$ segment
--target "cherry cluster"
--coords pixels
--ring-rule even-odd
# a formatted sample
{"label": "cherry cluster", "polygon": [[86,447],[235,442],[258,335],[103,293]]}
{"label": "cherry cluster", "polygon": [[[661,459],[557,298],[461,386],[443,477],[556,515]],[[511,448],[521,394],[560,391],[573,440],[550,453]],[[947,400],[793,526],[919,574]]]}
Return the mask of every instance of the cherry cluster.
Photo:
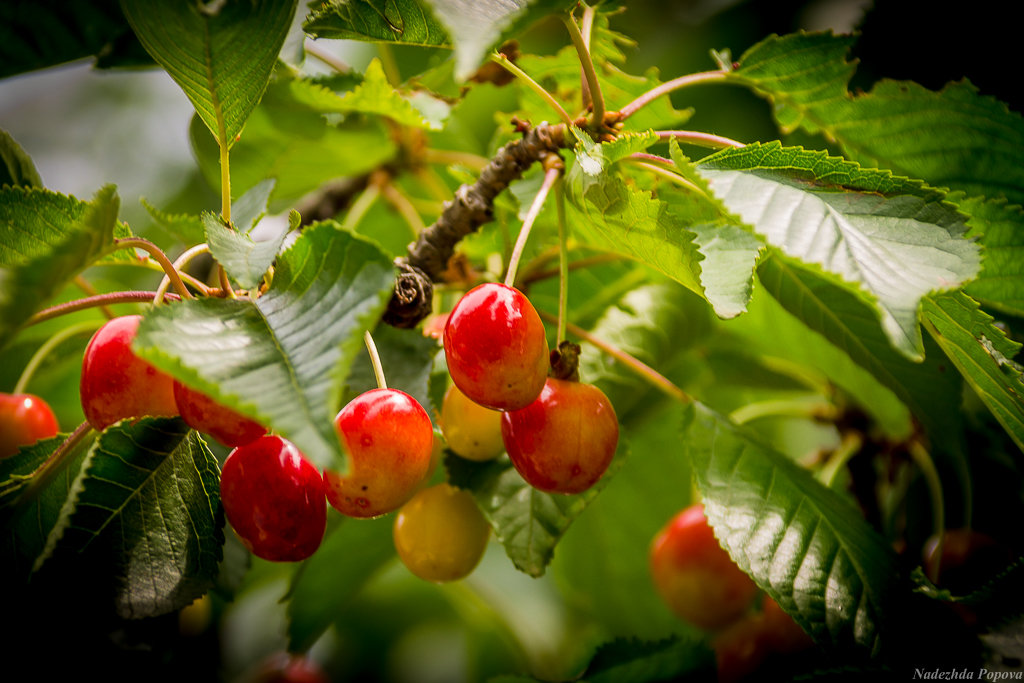
{"label": "cherry cluster", "polygon": [[600,479],[608,467],[617,449],[619,428],[614,409],[605,395],[594,385],[548,376],[550,353],[542,321],[527,297],[511,286],[487,282],[468,291],[452,309],[443,332],[443,343],[448,370],[453,382],[442,407],[441,427],[452,451],[470,460],[486,460],[507,452],[514,467],[533,488],[550,493],[573,494],[587,490]]}
{"label": "cherry cluster", "polygon": [[736,681],[747,677],[772,658],[805,650],[814,643],[800,626],[768,596],[761,597],[760,611],[754,609],[760,592],[753,580],[737,566],[719,543],[705,517],[703,504],[696,504],[681,511],[668,522],[654,538],[650,550],[650,569],[655,586],[669,608],[680,618],[700,628],[714,632],[711,644],[715,653],[719,681]]}

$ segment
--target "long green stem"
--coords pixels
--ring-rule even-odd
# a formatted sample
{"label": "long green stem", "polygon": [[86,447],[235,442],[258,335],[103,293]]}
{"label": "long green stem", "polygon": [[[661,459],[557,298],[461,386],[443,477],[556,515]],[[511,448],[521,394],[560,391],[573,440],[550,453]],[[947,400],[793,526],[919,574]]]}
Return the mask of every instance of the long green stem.
{"label": "long green stem", "polygon": [[573,44],[577,51],[585,79],[588,87],[593,108],[590,125],[593,130],[600,130],[604,123],[605,111],[605,104],[590,51],[579,28],[571,15],[566,15],[563,19]]}
{"label": "long green stem", "polygon": [[351,67],[339,59],[338,57],[317,45],[312,39],[307,38],[304,42],[303,48],[305,52],[332,68],[340,74],[347,74],[352,71]]}
{"label": "long green stem", "polygon": [[827,487],[831,487],[839,472],[860,449],[863,444],[863,436],[857,431],[849,431],[844,436],[839,446],[832,452],[824,466],[818,473],[819,480]]}
{"label": "long green stem", "polygon": [[16,509],[35,499],[39,494],[59,473],[77,451],[79,446],[91,437],[94,432],[89,422],[83,422],[64,441],[41,465],[34,470],[28,483],[13,503],[14,508]]}
{"label": "long green stem", "polygon": [[405,195],[401,192],[391,183],[386,183],[382,189],[382,193],[385,199],[402,217],[409,227],[414,239],[424,230],[426,226],[416,209]]}
{"label": "long green stem", "polygon": [[364,342],[369,353],[377,384],[379,389],[386,389],[387,385],[380,357],[372,336],[369,331],[364,331]]}
{"label": "long green stem", "polygon": [[560,344],[566,337],[567,312],[568,308],[568,287],[569,273],[566,214],[565,209],[564,182],[558,182],[555,188],[556,203],[558,218],[559,248],[559,307],[556,342]]}
{"label": "long green stem", "polygon": [[461,165],[476,172],[482,171],[490,162],[490,159],[473,153],[450,150],[442,150],[427,148],[423,153],[423,160],[427,163],[449,165]]}
{"label": "long green stem", "polygon": [[220,146],[221,197],[221,216],[225,224],[231,225],[231,191],[229,157],[229,146],[228,141],[222,140]]}
{"label": "long green stem", "polygon": [[524,221],[510,258],[504,284],[510,287],[514,285],[517,269],[530,232],[551,189],[562,173],[562,168],[558,166],[551,166],[546,170],[542,185],[531,205]]}
{"label": "long green stem", "polygon": [[928,450],[916,439],[912,439],[907,446],[910,457],[920,470],[927,486],[932,509],[933,527],[933,533],[937,538],[938,544],[926,571],[930,581],[937,582],[944,539],[945,529],[944,498],[940,476]]}
{"label": "long green stem", "polygon": [[505,55],[493,52],[490,56],[491,61],[499,64],[519,78],[557,113],[562,122],[569,126],[575,125],[573,120],[557,101],[553,97],[553,96],[521,69],[509,60]]}
{"label": "long green stem", "polygon": [[376,46],[383,70],[388,81],[392,87],[397,88],[401,83],[401,78],[400,73],[392,47],[386,43],[377,43]]}
{"label": "long green stem", "polygon": [[691,74],[674,79],[648,91],[620,109],[621,120],[624,120],[643,107],[665,94],[696,84],[724,80],[728,74],[725,70],[716,70]]}
{"label": "long green stem", "polygon": [[40,346],[29,360],[22,372],[12,392],[16,394],[24,394],[29,382],[45,358],[58,346],[67,339],[80,334],[95,331],[103,322],[92,320],[74,324],[62,329],[49,338]]}
{"label": "long green stem", "polygon": [[184,299],[190,299],[194,298],[185,285],[171,261],[162,250],[153,243],[143,238],[132,237],[115,240],[115,245],[120,248],[128,248],[132,247],[141,249],[147,252],[159,263],[179,294]]}
{"label": "long green stem", "polygon": [[[60,304],[39,311],[26,322],[26,326],[30,326],[71,313],[91,308],[120,303],[151,303],[155,294],[151,291],[121,291],[94,296]],[[167,293],[164,297],[164,301],[178,301],[182,299],[177,294]]]}
{"label": "long green stem", "polygon": [[715,149],[719,149],[731,147],[741,148],[746,144],[726,137],[698,131],[672,130],[666,130],[664,131],[654,131],[660,139],[675,139],[695,145]]}
{"label": "long green stem", "polygon": [[348,231],[354,232],[356,227],[369,210],[380,195],[380,187],[374,183],[370,183],[366,187],[351,204],[342,224],[342,228]]}
{"label": "long green stem", "polygon": [[818,401],[814,402],[796,399],[780,399],[761,401],[747,404],[729,413],[729,419],[736,424],[744,424],[754,420],[769,417],[798,417],[822,419],[828,419],[836,417],[836,409],[830,404]]}

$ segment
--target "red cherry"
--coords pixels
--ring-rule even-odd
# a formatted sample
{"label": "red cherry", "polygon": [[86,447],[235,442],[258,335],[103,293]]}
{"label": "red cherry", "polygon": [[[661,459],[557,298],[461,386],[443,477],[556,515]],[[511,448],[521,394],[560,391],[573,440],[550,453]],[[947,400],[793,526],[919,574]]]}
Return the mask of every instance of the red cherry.
{"label": "red cherry", "polygon": [[549,350],[542,321],[529,300],[518,290],[502,284],[486,283],[473,288],[464,295],[452,310],[445,328],[443,341],[448,370],[454,382],[465,395],[480,405],[497,410],[513,410],[523,408],[535,400],[544,387],[549,361]]}
{"label": "red cherry", "polygon": [[347,475],[325,469],[324,475],[329,503],[340,512],[351,517],[367,518],[379,516],[397,509],[415,493],[427,475],[431,464],[434,436],[430,419],[423,407],[411,396],[397,389],[374,389],[357,396],[336,415],[335,424],[347,452],[349,469]]}
{"label": "red cherry", "polygon": [[187,424],[194,429],[212,436],[225,446],[234,447],[241,446],[253,441],[266,433],[267,429],[257,422],[247,418],[209,398],[204,394],[175,381],[173,390],[176,403],[182,417]]}
{"label": "red cherry", "polygon": [[674,517],[653,540],[650,555],[651,572],[656,587],[668,606],[681,618],[701,628],[716,629],[724,627],[738,620],[749,608],[758,590],[752,579],[737,566],[726,551],[721,547],[705,517],[703,505],[697,504],[685,509]]}
{"label": "red cherry", "polygon": [[772,651],[784,654],[791,654],[808,649],[814,645],[814,641],[793,618],[782,609],[775,600],[766,595],[762,604],[762,613],[765,624],[766,638]]}
{"label": "red cherry", "polygon": [[58,433],[58,423],[51,409],[43,399],[30,394],[16,394],[0,393],[0,459],[15,455],[21,447],[30,445],[41,439],[53,437]]}
{"label": "red cherry", "polygon": [[248,549],[257,556],[270,561],[300,561],[312,555],[319,548],[326,526],[326,504],[321,474],[292,443],[278,436],[261,437],[232,451],[224,463],[221,476],[221,497],[227,519]]}
{"label": "red cherry", "polygon": [[137,314],[116,318],[106,323],[94,334],[85,351],[80,386],[80,393],[83,410],[88,422],[99,431],[120,420],[131,417],[154,416],[177,416],[179,412],[174,398],[173,379],[136,356],[130,348],[142,317]]}
{"label": "red cherry", "polygon": [[619,429],[614,409],[605,395],[596,386],[572,381],[549,378],[538,398],[525,408],[504,413],[501,426],[504,445],[513,464],[526,481],[533,487],[546,492],[569,494],[582,492],[596,483],[605,472],[613,457],[617,446]]}
{"label": "red cherry", "polygon": [[252,683],[329,683],[330,679],[325,670],[314,660],[304,655],[281,652],[272,655],[262,662],[255,674],[251,678]]}

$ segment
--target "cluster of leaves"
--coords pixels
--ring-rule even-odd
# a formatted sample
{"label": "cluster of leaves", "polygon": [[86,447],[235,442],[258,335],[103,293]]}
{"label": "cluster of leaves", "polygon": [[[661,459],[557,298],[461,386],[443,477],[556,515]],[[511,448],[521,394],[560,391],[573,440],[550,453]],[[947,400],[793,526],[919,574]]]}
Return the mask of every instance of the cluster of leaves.
{"label": "cluster of leaves", "polygon": [[[1024,313],[1024,281],[1015,257],[1024,225],[1024,121],[964,81],[934,92],[908,82],[881,81],[868,93],[850,93],[852,36],[802,33],[768,38],[731,63],[724,55],[706,79],[743,86],[771,101],[779,130],[816,136],[831,153],[760,141],[704,155],[670,137],[691,115],[663,97],[631,112],[611,139],[600,141],[582,126],[567,129],[565,189],[571,256],[584,266],[570,274],[570,321],[663,373],[696,400],[668,398],[612,357],[586,344],[581,374],[609,395],[622,421],[624,445],[601,487],[576,497],[537,493],[507,462],[469,463],[449,454],[439,475],[472,492],[516,569],[535,578],[552,569],[558,589],[599,639],[629,637],[602,648],[586,670],[587,680],[656,680],[709,666],[703,644],[659,603],[647,576],[646,547],[656,530],[698,490],[717,535],[734,560],[823,647],[848,654],[843,664],[873,668],[975,660],[976,640],[925,654],[907,639],[942,632],[948,592],[915,592],[912,572],[936,505],[952,524],[982,523],[1016,554],[1021,540],[977,494],[998,469],[1013,512],[1020,510],[1019,456],[1024,444],[1024,391],[1011,332]],[[575,3],[335,0],[321,3],[294,29],[295,1],[200,4],[122,0],[120,12],[95,2],[117,64],[138,61],[139,47],[177,82],[197,110],[190,134],[200,170],[223,195],[220,214],[178,215],[148,207],[173,246],[205,242],[234,287],[253,296],[201,298],[148,307],[134,349],[155,366],[294,441],[318,466],[345,466],[330,420],[348,397],[374,384],[368,361],[358,356],[364,330],[373,328],[390,384],[436,408],[445,385],[435,343],[417,332],[378,326],[395,281],[392,260],[403,253],[420,216],[410,196],[434,219],[453,186],[515,134],[509,119],[551,119],[548,104],[524,84],[493,85],[477,70],[492,47],[548,14],[565,15]],[[0,464],[4,576],[28,590],[26,605],[40,593],[68,597],[67,576],[82,571],[100,584],[89,600],[113,605],[121,618],[159,617],[212,590],[231,597],[248,560],[232,551],[217,493],[218,454],[177,420],[149,419],[114,426],[74,451],[54,479],[38,481],[62,438],[41,443]],[[27,155],[6,135],[0,144],[0,345],[30,351],[56,329],[54,321],[36,324],[43,305],[70,297],[75,277],[98,264],[150,265],[115,241],[130,236],[111,187],[85,202],[46,190]],[[256,566],[251,574],[285,578],[288,645],[304,651],[333,626],[344,633],[346,617],[387,602],[373,587],[393,561],[388,523],[333,520],[321,550],[299,569]],[[403,83],[377,59],[362,73],[312,78],[282,51],[296,34],[420,47],[423,67]],[[625,39],[601,12],[591,15],[590,47],[606,107],[614,112],[662,84],[658,72],[623,72]],[[477,268],[508,251],[508,236],[540,188],[536,168],[496,200],[492,224],[459,247]],[[587,112],[578,51],[571,44],[551,56],[523,55],[516,63],[572,113]],[[544,276],[557,243],[557,211],[548,205],[535,226],[518,280],[541,310],[557,308],[557,285]],[[306,225],[297,212],[265,240],[266,214],[285,212],[339,177],[354,193],[338,218]],[[925,445],[941,476],[945,499],[921,500],[919,475],[896,454],[908,443]],[[59,55],[16,63],[1,75],[99,51],[93,35]],[[574,675],[575,660],[533,671],[551,678]],[[501,123],[478,134],[480,112],[501,112]],[[975,585],[974,607],[993,601],[994,587]],[[812,472],[796,461],[809,452],[825,453]],[[857,436],[859,467],[839,445]],[[470,283],[472,268],[452,277],[453,290]],[[98,321],[94,309],[66,319]],[[993,581],[1012,587],[1013,568]],[[879,463],[903,474],[880,478]]]}

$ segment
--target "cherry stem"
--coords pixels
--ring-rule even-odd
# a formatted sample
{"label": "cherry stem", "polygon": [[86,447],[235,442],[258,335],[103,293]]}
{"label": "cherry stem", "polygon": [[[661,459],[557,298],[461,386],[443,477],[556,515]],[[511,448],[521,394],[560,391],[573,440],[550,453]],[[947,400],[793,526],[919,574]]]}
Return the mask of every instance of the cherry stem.
{"label": "cherry stem", "polygon": [[510,258],[504,284],[510,288],[514,285],[516,273],[528,238],[534,223],[552,187],[562,173],[562,165],[553,163],[548,166],[540,189],[534,199],[525,218]]}
{"label": "cherry stem", "polygon": [[558,115],[561,121],[570,127],[574,124],[573,120],[549,92],[522,70],[508,59],[505,55],[498,53],[491,53],[490,60],[502,66],[523,81],[526,85],[543,99]]}
{"label": "cherry stem", "polygon": [[661,139],[673,139],[699,146],[715,149],[719,149],[731,147],[740,148],[746,146],[744,143],[722,136],[696,131],[674,130],[666,131],[655,131],[656,135]]}
{"label": "cherry stem", "polygon": [[[648,162],[635,159],[630,156],[629,161],[638,167],[665,178],[678,185],[702,195],[707,196],[706,192],[691,181],[672,171]],[[667,160],[660,160],[667,163],[672,163]],[[643,155],[649,157],[653,155]]]}
{"label": "cherry stem", "polygon": [[798,417],[827,420],[833,420],[838,416],[838,412],[832,404],[825,402],[813,402],[805,400],[787,399],[779,399],[756,402],[747,404],[729,413],[729,420],[738,425],[742,425],[757,419],[772,417]]}
{"label": "cherry stem", "polygon": [[382,389],[386,389],[387,385],[380,357],[372,336],[369,331],[364,331],[364,342],[369,353],[378,388]]}
{"label": "cherry stem", "polygon": [[356,227],[369,210],[380,195],[380,188],[378,184],[370,183],[366,187],[358,196],[351,205],[342,224],[343,229],[354,233]]}
{"label": "cherry stem", "polygon": [[352,71],[351,67],[336,56],[317,45],[314,40],[306,38],[303,47],[306,52],[325,64],[342,74],[347,74]]}
{"label": "cherry stem", "polygon": [[12,504],[16,509],[33,500],[53,479],[69,461],[80,445],[93,435],[93,429],[87,421],[79,425],[51,455],[32,472],[28,483]]}
{"label": "cherry stem", "polygon": [[[33,325],[71,313],[110,304],[127,303],[151,303],[155,294],[151,291],[122,291],[98,295],[56,305],[42,310],[33,315],[26,323],[26,327]],[[167,293],[164,297],[164,301],[179,301],[182,299],[177,294]]]}
{"label": "cherry stem", "polygon": [[449,150],[428,149],[423,152],[423,161],[430,164],[457,165],[461,165],[475,172],[480,172],[490,163],[490,159],[473,153]]}
{"label": "cherry stem", "polygon": [[[99,293],[85,278],[79,275],[74,278],[74,283],[88,296],[93,296],[99,294]],[[103,315],[109,319],[113,319],[117,316],[109,307],[103,306],[101,309]]]}
{"label": "cherry stem", "polygon": [[832,452],[824,466],[818,473],[819,480],[827,487],[831,487],[839,471],[861,448],[863,444],[863,437],[859,431],[851,430],[846,433],[838,447]]}
{"label": "cherry stem", "polygon": [[914,438],[907,443],[907,450],[912,460],[919,468],[927,486],[932,510],[933,526],[933,532],[937,539],[936,549],[926,570],[927,577],[934,583],[938,582],[941,556],[944,540],[945,527],[944,500],[941,481],[938,471],[930,454],[918,439]]}
{"label": "cherry stem", "polygon": [[185,299],[190,299],[194,298],[188,290],[174,266],[167,256],[158,246],[146,239],[137,237],[125,238],[114,240],[116,247],[123,248],[135,247],[143,250],[150,254],[160,265],[180,296]]}
{"label": "cherry stem", "polygon": [[568,304],[568,288],[569,272],[567,238],[567,228],[565,207],[564,182],[559,182],[556,186],[555,191],[558,220],[559,246],[559,306],[556,343],[565,342]]}
{"label": "cherry stem", "polygon": [[94,320],[80,322],[61,329],[44,342],[36,351],[28,361],[12,391],[15,395],[24,393],[30,380],[42,362],[53,350],[67,339],[86,332],[94,332],[103,322]]}
{"label": "cherry stem", "polygon": [[729,73],[723,70],[715,70],[686,75],[664,83],[644,93],[618,111],[621,116],[620,120],[624,120],[659,97],[670,92],[700,83],[724,80]]}
{"label": "cherry stem", "polygon": [[411,230],[414,239],[426,228],[425,224],[416,209],[405,195],[389,182],[383,185],[381,192],[385,200],[400,214]]}
{"label": "cherry stem", "polygon": [[219,282],[220,282],[221,288],[225,296],[233,299],[237,297],[231,285],[227,274],[223,266],[218,263],[217,266]]}
{"label": "cherry stem", "polygon": [[[185,275],[182,272],[195,257],[201,254],[210,252],[209,244],[203,243],[191,248],[182,253],[173,263],[174,270],[181,276]],[[170,285],[170,279],[165,275],[158,287],[154,296],[153,303],[157,305],[162,302],[167,291]],[[200,286],[200,290],[205,295],[210,295],[212,289],[192,278],[194,286],[197,282]]]}
{"label": "cherry stem", "polygon": [[[568,332],[591,344],[619,361],[647,382],[672,398],[685,403],[691,402],[692,398],[668,379],[649,366],[633,356],[608,342],[571,323],[566,322],[566,327]],[[539,315],[544,319],[553,323],[557,323],[557,318],[546,311],[538,310]]]}
{"label": "cherry stem", "polygon": [[401,83],[401,78],[400,73],[394,52],[389,44],[385,43],[376,43],[378,55],[381,61],[382,68],[388,81],[393,88],[397,88]]}
{"label": "cherry stem", "polygon": [[562,17],[578,55],[589,92],[593,108],[590,123],[592,129],[600,131],[604,123],[605,109],[605,103],[589,48],[571,14]]}

